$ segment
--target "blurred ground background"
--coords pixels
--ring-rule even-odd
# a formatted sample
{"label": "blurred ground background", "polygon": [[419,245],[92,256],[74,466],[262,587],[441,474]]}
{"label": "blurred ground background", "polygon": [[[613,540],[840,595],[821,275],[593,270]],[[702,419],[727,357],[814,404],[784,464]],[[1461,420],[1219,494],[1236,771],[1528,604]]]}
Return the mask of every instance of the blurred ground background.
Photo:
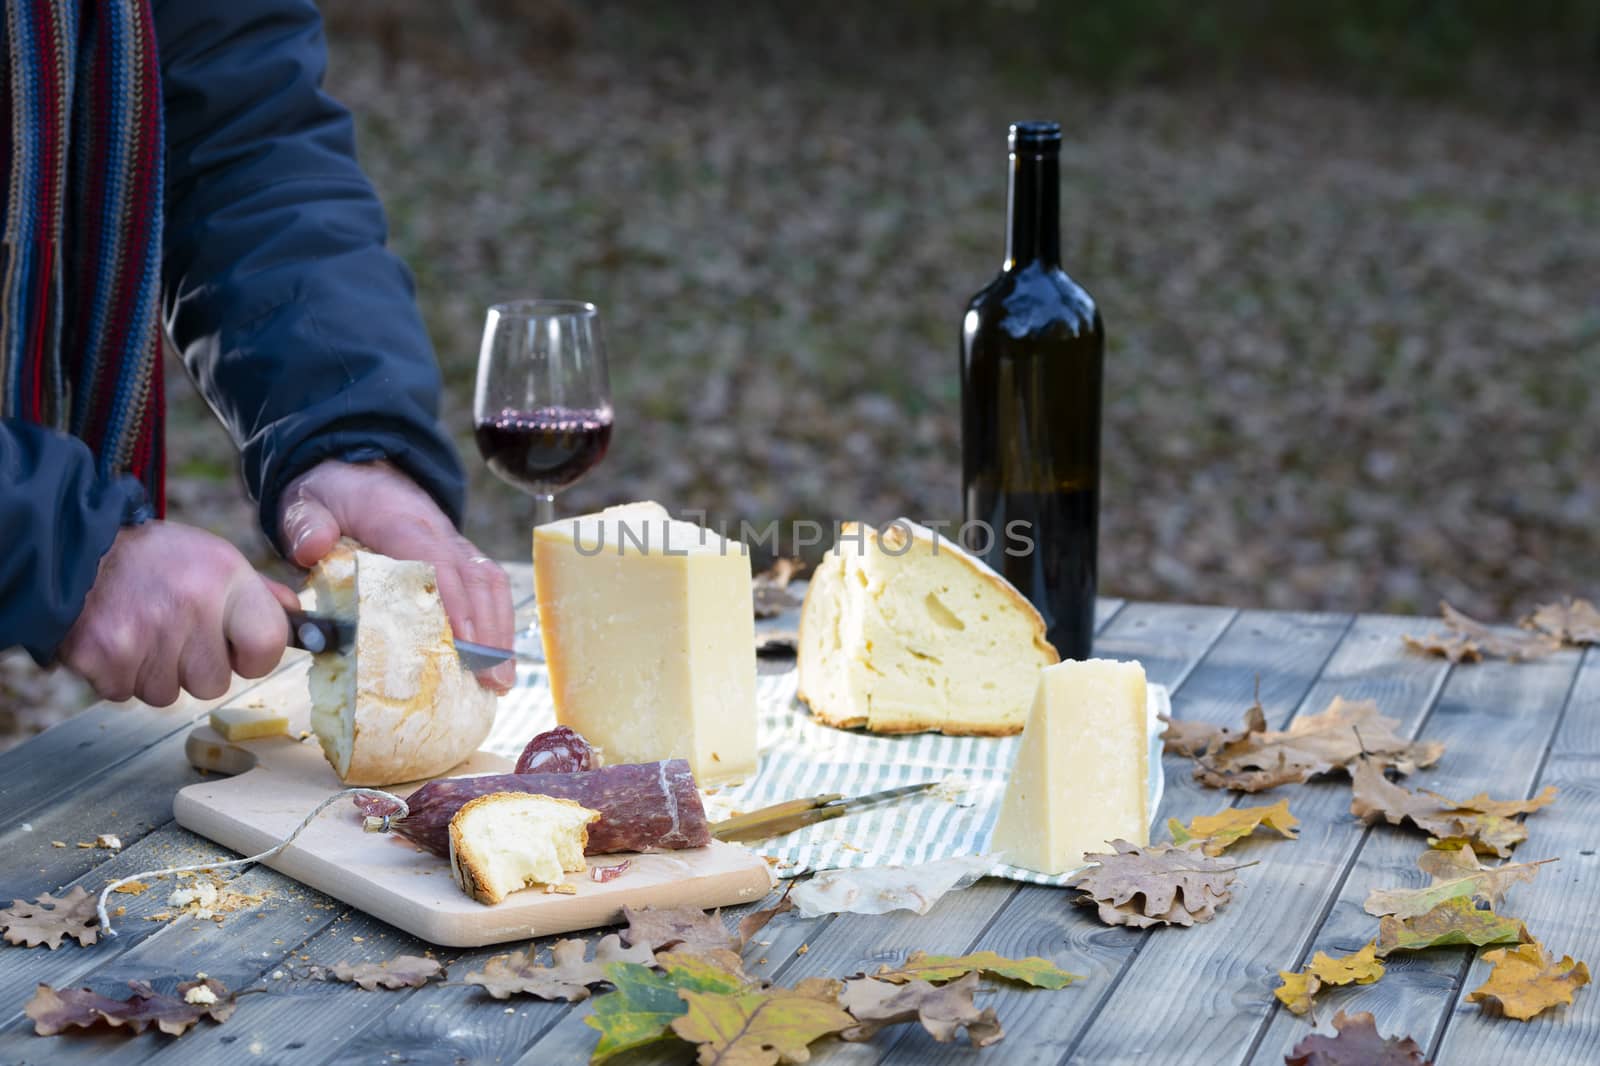
{"label": "blurred ground background", "polygon": [[[647,496],[730,520],[959,517],[956,326],[966,298],[997,269],[1003,238],[1006,123],[1035,116],[1063,122],[1063,240],[1067,269],[1099,298],[1109,334],[1101,588],[1112,595],[1257,606],[1430,612],[1440,596],[1490,618],[1508,618],[1551,594],[1600,592],[1600,1],[1378,0],[1312,5],[1124,0],[641,4],[599,0],[328,0],[332,91],[359,114],[362,158],[390,208],[394,247],[411,263],[449,386],[444,416],[475,472],[469,531],[492,554],[521,558],[528,548],[529,504],[481,470],[471,439],[471,388],[484,308],[493,301],[531,295],[590,298],[602,307],[612,352],[617,428],[610,457],[560,503],[570,510]],[[268,560],[237,486],[230,443],[172,366],[172,516],[212,528]],[[85,698],[73,681],[0,662],[0,735],[30,731]]]}

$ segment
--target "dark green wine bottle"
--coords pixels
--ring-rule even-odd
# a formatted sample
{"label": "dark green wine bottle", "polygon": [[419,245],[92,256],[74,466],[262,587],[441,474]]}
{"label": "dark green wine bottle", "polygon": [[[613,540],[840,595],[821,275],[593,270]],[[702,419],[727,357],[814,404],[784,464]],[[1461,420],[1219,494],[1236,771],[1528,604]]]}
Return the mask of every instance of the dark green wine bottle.
{"label": "dark green wine bottle", "polygon": [[1083,659],[1091,655],[1096,585],[1104,331],[1095,301],[1061,267],[1059,221],[1059,125],[1048,122],[1022,122],[1011,126],[1007,248],[1001,271],[968,305],[961,332],[962,443],[965,544],[1020,589],[1045,618],[1049,638],[1063,658]]}

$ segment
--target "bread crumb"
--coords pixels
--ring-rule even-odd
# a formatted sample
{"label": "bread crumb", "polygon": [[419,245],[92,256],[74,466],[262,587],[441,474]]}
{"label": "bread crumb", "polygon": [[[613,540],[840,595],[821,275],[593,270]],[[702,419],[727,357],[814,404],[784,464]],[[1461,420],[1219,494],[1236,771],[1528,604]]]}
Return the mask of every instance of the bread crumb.
{"label": "bread crumb", "polygon": [[67,846],[64,841],[53,840],[50,842],[52,847],[59,848],[64,848]]}
{"label": "bread crumb", "polygon": [[214,1005],[217,1001],[217,996],[205,985],[198,985],[189,989],[185,994],[185,1002],[196,1005]]}
{"label": "bread crumb", "polygon": [[806,955],[809,951],[809,944],[802,943],[796,950],[795,954],[800,955]]}
{"label": "bread crumb", "polygon": [[136,895],[141,894],[147,890],[149,886],[146,882],[135,880],[117,886],[113,890],[114,893]]}

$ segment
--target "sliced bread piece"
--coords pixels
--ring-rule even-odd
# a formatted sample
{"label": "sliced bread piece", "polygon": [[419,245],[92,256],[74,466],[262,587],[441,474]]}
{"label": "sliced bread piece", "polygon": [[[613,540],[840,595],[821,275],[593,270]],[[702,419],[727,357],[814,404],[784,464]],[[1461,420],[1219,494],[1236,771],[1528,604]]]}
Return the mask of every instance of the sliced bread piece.
{"label": "sliced bread piece", "polygon": [[1009,735],[1022,730],[1041,668],[1059,661],[1039,613],[1008,581],[946,537],[901,519],[879,531],[866,524],[848,523],[813,575],[802,608],[798,654],[799,694],[819,720],[838,727],[861,727],[881,733],[928,731],[967,735]]}
{"label": "sliced bread piece", "polygon": [[346,652],[330,651],[315,655],[309,676],[312,727],[330,764],[345,784],[378,786],[416,780],[447,772],[474,752],[489,734],[498,698],[460,664],[431,564],[399,560],[363,550],[347,539],[335,547],[310,573],[318,613],[356,623],[356,644]]}
{"label": "sliced bread piece", "polygon": [[600,818],[600,813],[570,800],[530,793],[495,792],[471,800],[458,810],[449,823],[449,856],[453,875],[465,893],[482,903],[496,904],[512,893],[534,885],[562,884],[566,873],[585,870],[584,850],[588,840],[588,824]]}

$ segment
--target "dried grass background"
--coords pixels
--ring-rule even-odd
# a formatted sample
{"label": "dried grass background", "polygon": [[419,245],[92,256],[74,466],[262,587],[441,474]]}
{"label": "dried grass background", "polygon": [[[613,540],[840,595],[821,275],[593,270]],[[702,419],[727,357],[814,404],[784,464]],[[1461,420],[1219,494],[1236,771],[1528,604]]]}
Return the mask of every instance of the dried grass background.
{"label": "dried grass background", "polygon": [[[961,11],[1026,26],[1028,5],[933,5],[938,16],[847,17],[837,4],[806,17],[797,5],[330,1],[331,89],[359,114],[361,157],[390,208],[394,247],[411,263],[448,384],[444,418],[475,472],[468,532],[496,556],[524,557],[529,505],[481,469],[471,439],[471,384],[484,307],[495,300],[532,295],[589,298],[602,306],[613,358],[617,424],[611,456],[561,503],[571,510],[645,496],[733,521],[958,516],[956,325],[965,300],[997,267],[1002,244],[1005,126],[1016,117],[1051,117],[1063,122],[1063,243],[1069,271],[1099,298],[1109,335],[1101,589],[1127,597],[1301,609],[1430,611],[1440,596],[1488,617],[1507,617],[1554,593],[1600,594],[1600,138],[1590,71],[1462,53],[1451,85],[1385,83],[1386,57],[1301,77],[1260,56],[1214,51],[1155,73],[1073,70],[1044,37],[1014,51],[962,37]],[[173,367],[173,516],[218,530],[265,560],[223,436]],[[1062,48],[1082,66],[1090,47]]]}

